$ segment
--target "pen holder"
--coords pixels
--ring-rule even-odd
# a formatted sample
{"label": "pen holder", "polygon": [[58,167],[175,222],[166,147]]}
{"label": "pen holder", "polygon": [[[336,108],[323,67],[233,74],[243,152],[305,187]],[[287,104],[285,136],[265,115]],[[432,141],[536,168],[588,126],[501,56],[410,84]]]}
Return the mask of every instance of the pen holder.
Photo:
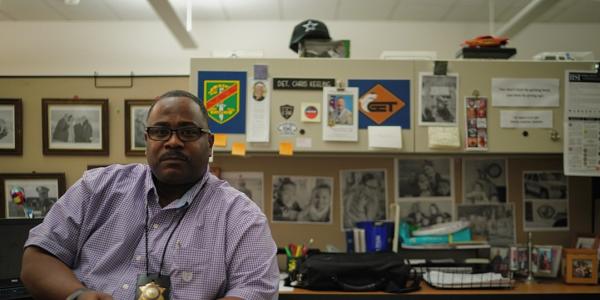
{"label": "pen holder", "polygon": [[290,281],[296,281],[296,277],[298,273],[299,269],[300,266],[304,258],[304,256],[287,256],[286,267],[287,265],[287,270],[289,277]]}

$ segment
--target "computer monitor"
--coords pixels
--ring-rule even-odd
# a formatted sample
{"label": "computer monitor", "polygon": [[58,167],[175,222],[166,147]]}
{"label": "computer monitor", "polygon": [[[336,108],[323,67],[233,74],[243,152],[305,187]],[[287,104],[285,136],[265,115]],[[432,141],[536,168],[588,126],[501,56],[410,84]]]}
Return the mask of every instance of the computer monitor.
{"label": "computer monitor", "polygon": [[19,277],[21,269],[21,263],[24,244],[28,236],[30,229],[41,223],[43,219],[0,219],[0,288],[15,282],[15,280]]}

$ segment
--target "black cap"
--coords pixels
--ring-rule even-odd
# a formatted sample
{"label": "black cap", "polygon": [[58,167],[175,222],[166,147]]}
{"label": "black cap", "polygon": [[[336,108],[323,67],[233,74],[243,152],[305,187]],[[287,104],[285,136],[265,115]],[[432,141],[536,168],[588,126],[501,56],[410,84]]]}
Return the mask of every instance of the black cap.
{"label": "black cap", "polygon": [[307,39],[320,39],[331,40],[328,30],[326,26],[323,22],[316,20],[312,19],[308,19],[298,24],[294,28],[289,47],[295,52],[298,52],[298,45],[302,40]]}

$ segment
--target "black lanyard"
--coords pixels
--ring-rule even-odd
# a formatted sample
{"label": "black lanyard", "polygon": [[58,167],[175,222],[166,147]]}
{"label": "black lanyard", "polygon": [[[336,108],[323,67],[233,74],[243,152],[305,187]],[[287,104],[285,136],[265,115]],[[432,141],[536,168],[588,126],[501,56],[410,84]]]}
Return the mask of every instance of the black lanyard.
{"label": "black lanyard", "polygon": [[[188,203],[186,203],[184,212],[178,220],[176,225],[169,235],[166,243],[163,249],[163,251],[158,272],[158,275],[161,275],[162,269],[164,262],[166,252],[170,241],[174,233],[177,229],[185,216],[191,205]],[[145,231],[145,242],[146,274],[150,274],[149,271],[149,265],[148,238],[148,234],[149,228],[148,230],[149,212],[148,203],[146,203]],[[169,225],[170,228],[173,223],[174,218]]]}

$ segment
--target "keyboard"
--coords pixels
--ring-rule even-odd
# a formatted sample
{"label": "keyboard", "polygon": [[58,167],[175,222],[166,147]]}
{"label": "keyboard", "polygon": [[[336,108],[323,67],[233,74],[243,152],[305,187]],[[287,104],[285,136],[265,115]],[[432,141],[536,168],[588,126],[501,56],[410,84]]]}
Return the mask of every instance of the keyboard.
{"label": "keyboard", "polygon": [[24,286],[14,286],[12,287],[4,287],[0,288],[0,300],[17,299],[21,299],[30,298],[30,294],[29,293],[25,288]]}

